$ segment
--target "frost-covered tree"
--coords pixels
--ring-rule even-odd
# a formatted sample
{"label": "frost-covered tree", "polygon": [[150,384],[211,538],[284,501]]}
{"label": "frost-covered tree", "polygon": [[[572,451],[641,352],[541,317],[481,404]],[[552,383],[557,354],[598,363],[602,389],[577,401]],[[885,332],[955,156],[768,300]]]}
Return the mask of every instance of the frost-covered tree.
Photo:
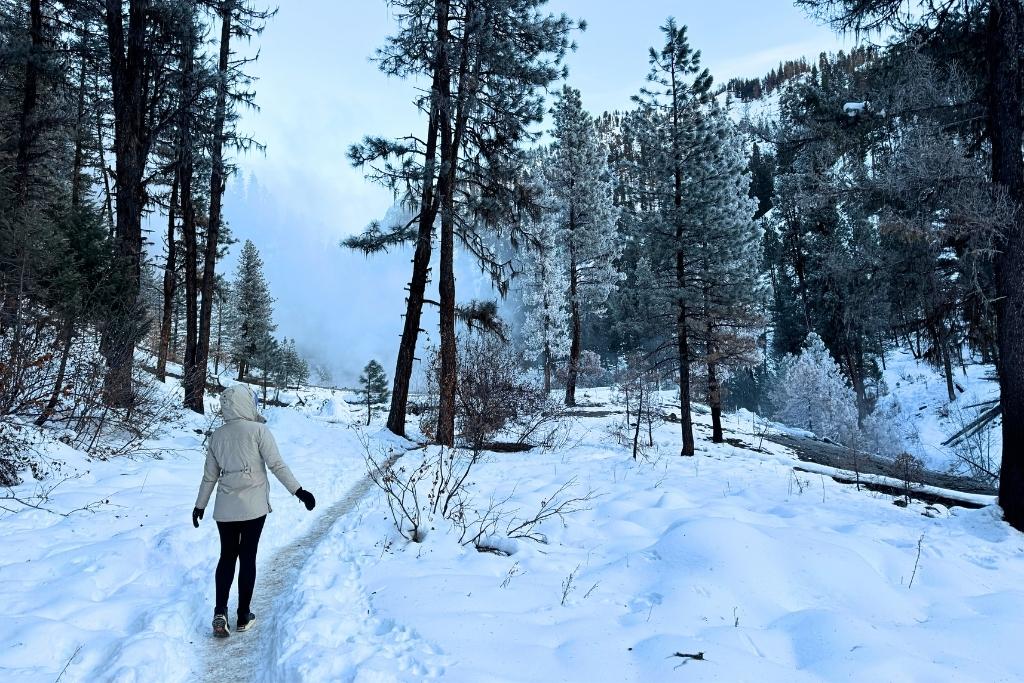
{"label": "frost-covered tree", "polygon": [[365,367],[359,378],[360,386],[360,394],[367,409],[366,425],[370,424],[375,405],[386,403],[390,395],[388,379],[382,366],[377,360],[371,360]]}
{"label": "frost-covered tree", "polygon": [[693,337],[698,343],[706,373],[708,401],[712,417],[713,441],[718,443],[724,440],[721,416],[723,374],[730,369],[755,364],[758,354],[757,340],[764,329],[762,310],[765,291],[760,273],[761,228],[753,219],[758,201],[749,196],[750,175],[746,172],[747,161],[740,137],[723,110],[713,105],[705,116],[710,134],[702,146],[707,151],[693,160],[695,183],[688,199],[695,238],[688,255],[690,278],[700,291],[701,307],[694,312]]}
{"label": "frost-covered tree", "polygon": [[526,358],[540,361],[543,369],[545,391],[550,392],[554,363],[568,355],[570,343],[568,307],[566,298],[568,293],[568,281],[566,276],[564,251],[555,239],[555,226],[550,216],[544,215],[538,222],[534,230],[537,239],[528,249],[523,260],[523,268],[521,296],[525,314],[520,333]]}
{"label": "frost-covered tree", "polygon": [[286,388],[292,385],[301,385],[309,380],[309,365],[297,350],[294,339],[284,338],[280,344],[275,375],[277,386]]}
{"label": "frost-covered tree", "polygon": [[851,386],[830,354],[821,338],[814,332],[807,337],[803,351],[797,356],[789,355],[781,361],[773,397],[776,419],[786,424],[813,432],[819,436],[841,443],[848,442],[857,430],[856,396]]}
{"label": "frost-covered tree", "polygon": [[621,251],[617,235],[618,210],[613,202],[613,182],[608,167],[608,150],[600,141],[592,117],[583,108],[579,91],[569,87],[564,87],[553,109],[555,126],[552,132],[554,140],[545,168],[549,206],[554,227],[555,243],[561,247],[565,276],[568,283],[567,302],[571,334],[567,371],[565,402],[569,407],[574,405],[580,355],[582,350],[582,325],[584,316],[602,313],[607,300],[620,278],[615,263]]}
{"label": "frost-covered tree", "polygon": [[[273,345],[272,334],[277,327],[273,322],[273,301],[263,271],[263,262],[256,247],[250,240],[246,240],[241,252],[234,280],[232,284],[229,317],[233,331],[230,348],[231,359],[238,366],[238,381],[243,380],[250,365],[267,362],[268,351]],[[266,369],[264,364],[259,367]]]}

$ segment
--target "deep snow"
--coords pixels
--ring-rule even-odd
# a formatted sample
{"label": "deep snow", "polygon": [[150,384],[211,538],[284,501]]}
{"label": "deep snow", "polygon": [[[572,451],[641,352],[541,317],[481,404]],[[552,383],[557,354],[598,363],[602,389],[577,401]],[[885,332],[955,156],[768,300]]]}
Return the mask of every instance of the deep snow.
{"label": "deep snow", "polygon": [[[556,452],[487,454],[470,479],[479,505],[509,496],[506,511],[527,514],[573,477],[579,492],[596,491],[588,509],[544,524],[545,544],[520,539],[496,541],[510,556],[483,553],[457,544],[444,520],[436,520],[422,544],[403,541],[392,527],[379,491],[371,490],[320,534],[317,520],[358,485],[365,472],[360,434],[368,434],[372,449],[400,450],[404,443],[358,426],[363,416],[336,393],[305,391],[306,406],[268,410],[269,424],[298,480],[317,495],[318,507],[312,514],[272,483],[272,512],[262,541],[256,595],[278,591],[254,632],[230,636],[260,644],[239,679],[271,681],[659,681],[685,677],[686,681],[1016,681],[1024,678],[1015,646],[1024,626],[1024,537],[1001,521],[994,505],[978,510],[894,506],[890,497],[835,483],[826,476],[794,471],[786,449],[764,442],[764,452],[709,441],[708,417],[698,414],[698,455],[680,459],[678,425],[664,425],[655,432],[659,451],[638,464],[608,434],[617,415],[579,418],[569,446]],[[102,498],[110,503],[66,518],[30,509],[0,518],[0,605],[0,680],[53,682],[68,664],[61,681],[201,681],[219,652],[208,636],[217,545],[212,519],[193,530],[189,517],[202,469],[201,434],[209,420],[187,416],[156,444],[164,458],[89,462],[66,449],[61,455],[89,473],[58,488],[51,503],[66,510]],[[268,575],[301,537],[314,543],[279,589]],[[728,435],[756,448],[748,419],[727,417]],[[422,448],[402,456],[406,467],[435,453]],[[676,653],[705,653],[704,662],[672,657]],[[589,391],[592,401],[607,403],[608,392]]]}

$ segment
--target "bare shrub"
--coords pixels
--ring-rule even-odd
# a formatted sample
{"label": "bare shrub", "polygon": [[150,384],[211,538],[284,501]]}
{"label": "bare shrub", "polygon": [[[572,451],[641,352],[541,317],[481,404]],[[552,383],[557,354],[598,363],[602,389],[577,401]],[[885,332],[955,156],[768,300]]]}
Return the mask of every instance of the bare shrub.
{"label": "bare shrub", "polygon": [[120,456],[145,455],[144,444],[182,414],[178,399],[174,394],[161,390],[154,378],[141,370],[135,370],[132,385],[131,401],[126,408],[110,408],[95,389],[102,385],[104,370],[102,362],[96,358],[81,366],[82,372],[72,383],[65,411],[58,412],[54,422],[64,424],[74,435],[63,440],[69,445],[104,459]]}
{"label": "bare shrub", "polygon": [[542,543],[547,543],[547,537],[541,533],[537,529],[543,522],[556,517],[564,523],[566,515],[589,509],[589,504],[598,494],[592,489],[581,495],[572,494],[578,480],[574,477],[568,481],[564,483],[549,497],[541,501],[539,508],[536,512],[525,518],[514,518],[509,524],[506,532],[509,538],[523,538]]}
{"label": "bare shrub", "polygon": [[501,498],[491,494],[485,505],[479,505],[473,491],[475,484],[470,479],[470,474],[481,453],[456,449],[440,449],[436,455],[428,455],[416,466],[396,465],[397,455],[386,456],[384,452],[373,453],[368,439],[364,438],[365,460],[370,479],[384,494],[391,518],[398,532],[409,541],[419,543],[425,538],[424,529],[438,519],[446,520],[457,534],[459,543],[474,546],[477,550],[505,554],[498,540],[500,530],[504,525],[504,536],[510,539],[527,539],[542,543],[547,543],[546,536],[538,531],[538,527],[547,520],[558,518],[564,522],[565,516],[585,509],[596,494],[591,490],[581,495],[573,493],[576,483],[575,478],[563,484],[532,513],[522,518],[508,505],[514,494],[514,490]]}
{"label": "bare shrub", "polygon": [[495,336],[472,334],[461,340],[458,378],[456,422],[462,437],[471,449],[479,451],[510,427],[518,427],[519,442],[523,443],[530,436],[542,433],[542,427],[551,421],[546,416],[557,415],[546,392],[522,370],[511,346]]}
{"label": "bare shrub", "polygon": [[27,470],[31,471],[33,478],[39,480],[45,476],[45,470],[42,469],[38,459],[39,455],[36,446],[36,440],[32,436],[30,429],[19,420],[10,416],[0,419],[0,486],[11,487],[18,485],[22,480],[22,473]]}
{"label": "bare shrub", "polygon": [[659,386],[657,373],[642,355],[635,354],[621,359],[616,374],[616,397],[626,410],[622,421],[614,427],[616,437],[620,444],[630,446],[633,459],[647,458],[650,450],[655,446],[653,436],[654,430],[662,421],[660,406],[657,395]]}
{"label": "bare shrub", "polygon": [[417,466],[409,469],[402,465],[396,468],[389,458],[375,457],[369,452],[368,444],[364,444],[367,449],[364,457],[370,479],[384,494],[394,525],[401,535],[412,542],[420,542],[422,538],[423,521],[425,516],[420,496],[421,482],[428,480],[431,473],[430,462],[425,460]]}
{"label": "bare shrub", "polygon": [[[0,337],[0,415],[16,415],[25,416],[42,411],[55,385],[57,365],[54,361],[57,350],[56,335],[43,318],[38,324],[28,325],[21,321],[4,330]],[[42,311],[32,311],[36,315],[42,315]],[[28,303],[23,303],[22,307],[29,307]]]}
{"label": "bare shrub", "polygon": [[909,504],[914,488],[918,486],[924,468],[922,461],[908,453],[904,452],[897,456],[893,464],[895,476],[901,481],[903,500],[904,505]]}
{"label": "bare shrub", "polygon": [[989,418],[997,404],[982,403],[974,406],[963,406],[958,402],[951,402],[950,407],[950,419],[953,426],[955,436],[946,441],[958,460],[949,467],[951,471],[958,474],[965,474],[982,484],[993,485],[999,481],[1001,455],[994,439],[995,431],[994,418]]}

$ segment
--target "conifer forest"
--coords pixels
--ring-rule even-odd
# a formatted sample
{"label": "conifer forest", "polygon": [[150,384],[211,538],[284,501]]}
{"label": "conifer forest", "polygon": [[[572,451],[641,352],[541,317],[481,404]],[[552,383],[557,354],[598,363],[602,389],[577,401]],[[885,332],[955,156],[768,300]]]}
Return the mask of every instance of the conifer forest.
{"label": "conifer forest", "polygon": [[[280,0],[0,0],[0,556],[0,678],[7,681],[662,680],[1024,680],[1012,642],[1024,623],[1024,7],[1022,0],[729,0],[719,9],[682,2],[622,3],[569,0]],[[225,645],[208,637],[222,512],[187,517],[196,485],[213,470],[225,501],[234,464],[214,460],[224,391],[243,385],[285,471],[262,445],[257,458],[269,493],[252,609],[261,626],[247,635],[244,599]]]}

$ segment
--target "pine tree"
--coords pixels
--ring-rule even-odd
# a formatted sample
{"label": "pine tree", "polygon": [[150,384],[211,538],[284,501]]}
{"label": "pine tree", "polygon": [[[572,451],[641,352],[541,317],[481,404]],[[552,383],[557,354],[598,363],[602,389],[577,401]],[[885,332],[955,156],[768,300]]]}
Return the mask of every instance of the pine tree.
{"label": "pine tree", "polygon": [[644,88],[637,99],[644,110],[639,122],[646,125],[644,145],[653,151],[646,173],[650,189],[657,197],[649,203],[650,212],[647,222],[655,258],[652,262],[659,277],[666,276],[664,291],[674,311],[675,322],[672,339],[675,349],[681,407],[682,455],[693,455],[695,451],[691,407],[691,364],[694,355],[690,347],[690,331],[693,301],[699,301],[699,293],[694,292],[688,265],[691,258],[690,247],[694,241],[693,226],[689,215],[688,196],[689,164],[701,154],[708,135],[702,109],[710,99],[711,75],[700,64],[700,53],[691,48],[684,27],[679,27],[671,17],[661,29],[667,42],[660,50],[650,49],[649,88]]}
{"label": "pine tree", "polygon": [[380,363],[372,359],[365,367],[359,379],[362,396],[367,408],[367,426],[371,422],[374,406],[387,402],[390,394],[388,380],[384,370]]}
{"label": "pine tree", "polygon": [[234,333],[231,341],[230,352],[232,360],[238,367],[238,380],[243,382],[250,365],[266,370],[272,364],[271,351],[274,347],[272,334],[277,326],[272,322],[273,302],[263,271],[263,263],[255,246],[250,240],[246,240],[241,251],[235,277],[231,289],[231,298],[229,318]]}
{"label": "pine tree", "polygon": [[774,185],[773,181],[774,169],[774,155],[762,153],[760,146],[755,142],[753,146],[749,166],[751,176],[750,189],[750,195],[758,200],[758,208],[753,218],[759,219],[771,209],[773,204]]}
{"label": "pine tree", "polygon": [[354,164],[371,166],[371,176],[396,190],[420,212],[413,222],[383,230],[375,223],[364,235],[346,241],[346,245],[371,253],[414,240],[416,247],[403,333],[399,350],[388,428],[404,435],[406,406],[436,221],[439,217],[440,393],[437,439],[446,446],[454,443],[456,368],[454,249],[456,238],[475,256],[503,295],[513,272],[490,245],[488,237],[503,228],[515,231],[519,224],[509,220],[519,196],[517,178],[523,164],[522,143],[533,138],[531,126],[542,118],[542,89],[564,73],[561,62],[569,46],[568,34],[575,24],[565,16],[546,15],[542,12],[543,0],[402,0],[394,2],[400,29],[377,54],[382,70],[395,76],[423,75],[431,79],[430,92],[417,99],[416,106],[428,113],[427,134],[416,143],[369,138],[349,151]]}
{"label": "pine tree", "polygon": [[127,22],[121,0],[107,0],[101,16],[106,29],[114,126],[114,159],[116,195],[115,233],[119,266],[116,275],[124,292],[122,304],[104,329],[102,348],[108,368],[104,392],[107,403],[114,407],[128,408],[134,399],[132,369],[135,344],[142,338],[147,326],[139,301],[143,256],[142,218],[146,208],[148,179],[146,169],[155,140],[172,119],[169,94],[174,92],[172,64],[164,55],[175,39],[174,28],[177,19],[171,6],[150,7],[148,0],[127,0]]}
{"label": "pine tree", "polygon": [[568,307],[571,336],[568,361],[565,400],[567,406],[574,406],[580,356],[582,349],[582,325],[584,315],[600,314],[610,294],[620,279],[615,263],[621,251],[616,226],[619,210],[614,206],[607,148],[599,142],[592,117],[583,109],[580,92],[567,86],[562,90],[553,110],[555,126],[552,132],[554,142],[545,167],[549,204],[546,209],[552,213],[555,241],[561,248],[568,291],[565,299]]}
{"label": "pine tree", "polygon": [[[568,308],[566,298],[569,290],[565,266],[564,248],[556,238],[557,227],[551,213],[544,212],[538,220],[533,232],[535,239],[527,248],[523,261],[523,273],[521,281],[521,297],[524,310],[524,319],[520,333],[527,360],[540,360],[543,372],[545,392],[550,392],[554,364],[569,354],[570,332],[568,322]],[[543,199],[543,203],[548,204],[551,199]]]}
{"label": "pine tree", "polygon": [[804,350],[797,356],[787,356],[781,363],[773,397],[776,419],[789,425],[804,429],[839,443],[848,443],[857,430],[856,398],[852,388],[819,336],[811,332],[806,339]]}
{"label": "pine tree", "polygon": [[693,334],[701,349],[706,370],[708,401],[712,418],[712,440],[717,443],[724,441],[721,416],[723,374],[729,370],[754,364],[757,359],[757,342],[765,326],[761,310],[765,293],[759,272],[761,244],[761,230],[753,218],[757,208],[756,200],[749,197],[750,177],[745,171],[746,161],[740,138],[725,112],[712,105],[705,116],[711,134],[702,146],[704,150],[693,162],[691,174],[697,181],[689,195],[694,237],[689,256],[691,280],[700,291],[701,308],[694,313]]}

